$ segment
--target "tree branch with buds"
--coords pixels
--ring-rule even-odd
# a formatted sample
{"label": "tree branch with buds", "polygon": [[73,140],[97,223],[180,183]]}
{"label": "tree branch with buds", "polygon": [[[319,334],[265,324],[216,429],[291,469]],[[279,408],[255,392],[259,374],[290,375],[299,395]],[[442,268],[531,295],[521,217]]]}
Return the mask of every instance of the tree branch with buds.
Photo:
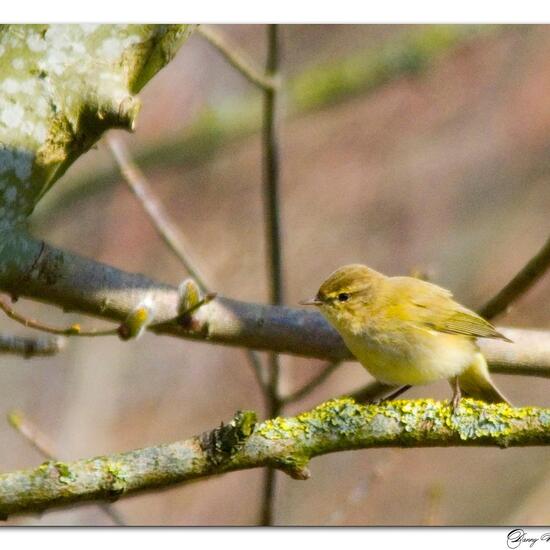
{"label": "tree branch with buds", "polygon": [[[129,273],[44,243],[24,233],[16,232],[7,234],[0,252],[0,290],[14,296],[26,297],[57,305],[67,311],[77,311],[110,320],[123,322],[137,306],[147,298],[154,306],[154,318],[149,321],[148,329],[156,333],[220,344],[320,358],[332,361],[351,360],[353,357],[338,334],[318,312],[292,308],[242,302],[219,296],[183,319],[179,316],[181,297],[177,288],[155,281],[140,274]],[[540,330],[497,327],[501,332],[513,340],[512,344],[495,340],[480,340],[480,346],[493,372],[550,377],[550,333]]]}

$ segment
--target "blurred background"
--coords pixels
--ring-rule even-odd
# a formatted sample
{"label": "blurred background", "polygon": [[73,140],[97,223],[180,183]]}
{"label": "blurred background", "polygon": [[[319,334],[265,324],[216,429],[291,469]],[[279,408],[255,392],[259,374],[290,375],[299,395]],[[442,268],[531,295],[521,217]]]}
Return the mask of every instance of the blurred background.
{"label": "blurred background", "polygon": [[[329,272],[346,263],[361,261],[387,274],[426,273],[432,281],[451,289],[459,301],[475,309],[501,288],[542,245],[550,231],[550,27],[529,26],[284,25],[281,29],[284,86],[280,116],[284,276],[288,305],[312,294]],[[263,402],[253,374],[241,350],[147,334],[127,344],[115,338],[73,339],[59,357],[26,360],[6,355],[0,359],[0,471],[37,466],[44,458],[2,419],[12,409],[21,409],[54,443],[59,456],[67,460],[126,450],[181,439],[214,427],[240,409],[256,409],[263,416]],[[261,94],[237,72],[196,32],[169,65],[141,93],[143,105],[135,135],[120,134],[188,241],[194,259],[215,291],[237,299],[265,303],[267,294],[261,177]],[[309,482],[300,482],[278,475],[275,522],[287,525],[550,524],[550,454],[547,448],[507,449],[371,449],[314,458]],[[33,232],[50,242],[126,270],[140,272],[176,285],[187,275],[162,242],[120,176],[106,145],[101,143],[70,168],[32,216]],[[253,525],[258,522],[263,472],[252,469],[121,500],[113,505],[129,525]],[[550,277],[546,276],[496,324],[550,329],[549,301]],[[289,415],[363,386],[371,378],[357,363],[346,363],[308,397],[284,410]],[[111,521],[98,506],[87,505],[37,516],[13,517],[7,524],[56,525],[109,525]],[[550,380],[500,375],[495,380],[515,405],[549,405]],[[263,25],[216,26],[260,67],[264,64],[266,36]],[[284,356],[281,388],[292,392],[320,371],[322,361]],[[20,300],[16,309],[62,327],[79,320],[85,328],[105,326],[105,322],[61,313],[58,309]],[[449,399],[447,383],[413,389],[407,396]],[[0,331],[24,335],[30,332],[0,316]]]}

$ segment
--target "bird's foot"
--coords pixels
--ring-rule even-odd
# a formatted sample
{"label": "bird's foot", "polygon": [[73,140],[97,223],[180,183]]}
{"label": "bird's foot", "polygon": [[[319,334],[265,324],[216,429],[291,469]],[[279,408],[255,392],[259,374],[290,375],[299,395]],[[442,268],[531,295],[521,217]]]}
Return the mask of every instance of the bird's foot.
{"label": "bird's foot", "polygon": [[458,377],[455,377],[454,381],[453,394],[450,404],[452,413],[454,415],[460,404],[460,401],[462,396],[460,387]]}
{"label": "bird's foot", "polygon": [[452,399],[450,401],[451,410],[453,415],[455,414],[460,404],[461,399],[461,395],[459,393],[458,395],[454,395]]}

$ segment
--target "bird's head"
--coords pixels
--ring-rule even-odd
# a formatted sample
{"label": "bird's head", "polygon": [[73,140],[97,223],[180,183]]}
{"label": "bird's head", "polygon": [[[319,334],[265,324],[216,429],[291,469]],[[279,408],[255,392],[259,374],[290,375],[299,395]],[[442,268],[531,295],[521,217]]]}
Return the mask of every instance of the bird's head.
{"label": "bird's head", "polygon": [[353,264],[339,268],[328,277],[322,284],[314,298],[300,302],[303,305],[309,305],[318,307],[322,314],[338,329],[353,329],[358,324],[364,323],[371,312],[374,298],[376,296],[378,287],[382,283],[384,276],[376,271],[360,264]]}

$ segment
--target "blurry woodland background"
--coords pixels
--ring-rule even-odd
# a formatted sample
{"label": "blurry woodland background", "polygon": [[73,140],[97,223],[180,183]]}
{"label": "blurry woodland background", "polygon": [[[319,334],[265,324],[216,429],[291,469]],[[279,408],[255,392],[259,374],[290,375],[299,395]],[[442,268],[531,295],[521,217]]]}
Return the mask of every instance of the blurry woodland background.
{"label": "blurry woodland background", "polygon": [[[451,289],[459,301],[475,308],[499,290],[544,243],[550,228],[550,27],[541,26],[482,26],[290,25],[281,27],[283,88],[280,115],[284,275],[288,306],[310,295],[333,269],[350,262],[366,263],[388,274],[428,273],[430,280]],[[118,132],[189,242],[194,259],[214,290],[236,299],[263,302],[267,300],[260,147],[261,95],[196,32],[173,60],[140,94],[143,104],[135,135]],[[56,357],[27,360],[3,355],[0,376],[0,413],[19,408],[50,437],[62,458],[69,460],[177,440],[214,427],[240,409],[255,409],[263,416],[263,402],[251,369],[240,350],[148,334],[127,344],[114,337],[70,340],[65,351]],[[543,447],[520,449],[470,448],[361,450],[319,457],[311,463],[312,479],[303,483],[278,474],[275,523],[296,525],[543,524],[550,523],[550,453]],[[33,232],[52,243],[124,269],[176,284],[186,276],[124,183],[104,141],[78,160],[40,205],[32,218]],[[259,517],[262,471],[250,469],[122,500],[113,505],[129,525],[254,525]],[[550,329],[549,301],[550,277],[545,277],[496,324]],[[285,409],[287,415],[363,386],[370,377],[358,363],[345,363],[306,399]],[[36,466],[44,458],[6,422],[0,421],[0,471]],[[110,524],[110,520],[95,504],[34,516],[13,517],[7,524]],[[494,378],[514,404],[548,405],[549,380],[501,375]],[[265,28],[261,25],[231,25],[218,28],[262,67],[265,55]],[[293,391],[319,371],[322,361],[284,356],[281,390]],[[61,313],[58,309],[20,300],[17,310],[63,327],[77,320],[85,327],[107,325],[103,322]],[[450,398],[447,383],[410,390],[406,397]],[[30,332],[0,315],[0,331],[22,334]]]}

